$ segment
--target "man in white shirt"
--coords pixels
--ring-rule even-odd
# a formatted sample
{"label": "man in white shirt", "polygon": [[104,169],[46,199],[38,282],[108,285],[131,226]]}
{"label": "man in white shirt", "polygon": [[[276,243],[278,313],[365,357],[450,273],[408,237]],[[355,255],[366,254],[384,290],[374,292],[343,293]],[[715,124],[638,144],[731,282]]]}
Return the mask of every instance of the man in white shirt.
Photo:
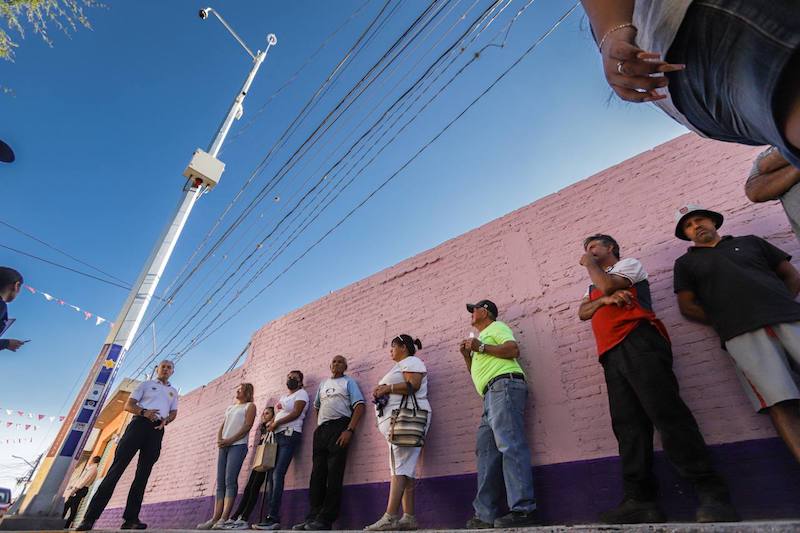
{"label": "man in white shirt", "polygon": [[309,406],[309,397],[303,386],[303,373],[299,370],[291,370],[287,376],[286,386],[290,393],[281,397],[276,405],[276,414],[274,420],[268,426],[268,431],[274,432],[277,445],[277,452],[275,464],[273,471],[273,486],[269,498],[267,515],[262,522],[252,525],[252,529],[265,530],[277,530],[281,528],[279,515],[284,486],[284,480],[295,451],[301,442],[303,422]]}
{"label": "man in white shirt", "polygon": [[81,502],[88,493],[90,487],[96,479],[98,471],[98,465],[101,460],[101,456],[94,456],[88,463],[75,484],[68,487],[67,492],[69,495],[65,502],[62,517],[65,518],[69,512],[69,519],[66,520],[64,528],[68,530],[71,526]]}
{"label": "man in white shirt", "polygon": [[344,374],[347,368],[347,360],[341,355],[336,355],[330,365],[331,377],[320,382],[314,402],[314,406],[318,413],[318,426],[313,435],[313,464],[309,486],[310,510],[305,521],[294,526],[293,530],[330,530],[338,516],[349,442],[365,410],[364,398],[355,380]]}
{"label": "man in white shirt", "polygon": [[172,422],[177,416],[178,392],[168,381],[174,371],[174,364],[168,360],[162,360],[156,368],[157,379],[143,382],[131,393],[124,410],[135,415],[118,443],[112,465],[98,488],[89,505],[82,522],[75,530],[82,531],[91,530],[94,523],[102,513],[111,497],[118,481],[138,451],[139,455],[135,477],[130,488],[123,516],[124,521],[120,529],[146,529],[146,524],[142,523],[138,517],[148,479],[153,466],[159,458],[165,426]]}

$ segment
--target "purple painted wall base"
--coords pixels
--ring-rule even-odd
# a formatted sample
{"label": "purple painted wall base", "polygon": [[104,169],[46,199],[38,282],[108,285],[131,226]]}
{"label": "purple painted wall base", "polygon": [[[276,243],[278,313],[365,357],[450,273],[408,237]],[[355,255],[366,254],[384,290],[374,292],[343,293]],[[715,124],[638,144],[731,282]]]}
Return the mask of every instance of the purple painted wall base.
{"label": "purple painted wall base", "polygon": [[[730,484],[733,500],[743,518],[748,520],[791,518],[800,518],[800,468],[778,438],[731,443],[712,447],[713,458],[719,470]],[[618,503],[622,494],[619,459],[615,457],[540,466],[534,469],[537,498],[542,520],[550,524],[592,523],[599,512]],[[471,502],[476,488],[476,474],[469,474],[417,480],[417,520],[426,528],[460,528],[472,514]],[[388,493],[388,483],[349,486],[345,487],[342,505],[342,515],[336,526],[342,529],[359,529],[380,517],[384,510]],[[190,528],[210,517],[213,505],[213,497],[143,505],[141,519],[152,527],[167,528]],[[696,502],[691,487],[678,476],[660,452],[656,457],[656,470],[661,486],[661,503],[671,521],[692,521]],[[281,519],[285,528],[302,520],[308,509],[308,489],[298,489],[284,493]],[[122,508],[107,509],[97,523],[97,527],[117,527],[121,522]],[[250,520],[259,519],[260,502]]]}

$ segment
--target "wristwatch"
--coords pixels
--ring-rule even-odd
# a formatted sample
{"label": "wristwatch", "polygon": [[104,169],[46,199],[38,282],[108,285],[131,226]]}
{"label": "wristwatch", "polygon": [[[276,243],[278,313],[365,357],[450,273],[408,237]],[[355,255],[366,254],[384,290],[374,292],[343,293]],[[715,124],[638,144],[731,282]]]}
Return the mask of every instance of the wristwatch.
{"label": "wristwatch", "polygon": [[479,350],[477,350],[481,353],[485,353],[485,343],[482,342],[479,346]]}

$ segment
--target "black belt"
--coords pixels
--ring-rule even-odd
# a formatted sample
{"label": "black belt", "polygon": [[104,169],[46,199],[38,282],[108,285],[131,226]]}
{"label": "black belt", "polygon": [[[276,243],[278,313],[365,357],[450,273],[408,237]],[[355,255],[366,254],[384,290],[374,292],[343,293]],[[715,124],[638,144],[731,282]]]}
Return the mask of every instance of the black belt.
{"label": "black belt", "polygon": [[156,427],[160,425],[162,421],[160,418],[154,421],[152,421],[148,418],[144,416],[138,415],[134,415],[134,420],[139,420],[145,422],[146,422],[154,427]]}
{"label": "black belt", "polygon": [[506,373],[504,374],[498,375],[491,379],[484,388],[483,392],[484,396],[488,391],[492,384],[502,379],[513,379],[520,380],[524,382],[525,378],[524,374],[520,373]]}

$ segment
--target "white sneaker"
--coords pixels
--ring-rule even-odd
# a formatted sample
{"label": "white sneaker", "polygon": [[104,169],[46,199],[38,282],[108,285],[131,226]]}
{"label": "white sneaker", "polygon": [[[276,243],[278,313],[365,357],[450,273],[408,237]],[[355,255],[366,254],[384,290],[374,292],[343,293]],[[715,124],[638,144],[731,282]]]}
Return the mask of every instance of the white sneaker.
{"label": "white sneaker", "polygon": [[415,516],[407,514],[403,514],[402,518],[397,522],[396,526],[398,530],[405,530],[409,531],[418,529],[418,525]]}
{"label": "white sneaker", "polygon": [[229,525],[233,524],[233,520],[228,519],[224,520],[220,519],[216,523],[215,522],[211,528],[213,530],[222,530],[227,529]]}
{"label": "white sneaker", "polygon": [[398,529],[398,518],[389,514],[385,513],[378,521],[364,528],[365,531],[390,531]]}
{"label": "white sneaker", "polygon": [[212,518],[207,521],[197,525],[195,529],[202,530],[210,530],[215,524],[215,522]]}
{"label": "white sneaker", "polygon": [[250,529],[250,525],[247,521],[240,519],[233,521],[225,526],[225,529],[230,530],[245,530]]}

